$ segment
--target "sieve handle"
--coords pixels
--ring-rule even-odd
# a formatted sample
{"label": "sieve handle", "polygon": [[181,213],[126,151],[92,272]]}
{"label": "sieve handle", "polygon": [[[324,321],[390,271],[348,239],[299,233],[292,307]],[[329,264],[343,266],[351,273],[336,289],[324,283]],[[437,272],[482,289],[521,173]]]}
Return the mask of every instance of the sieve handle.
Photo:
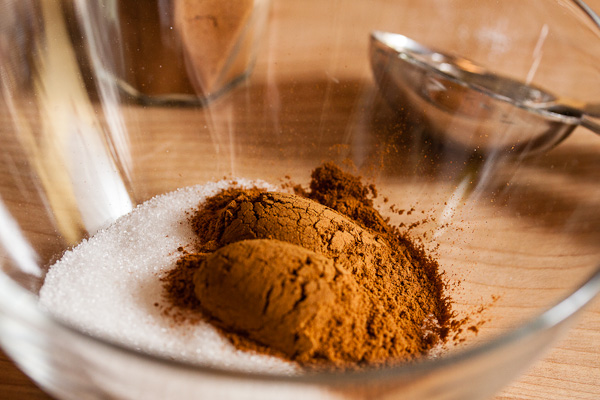
{"label": "sieve handle", "polygon": [[581,108],[583,113],[587,116],[589,116],[595,118],[600,118],[600,104],[586,104],[582,107]]}
{"label": "sieve handle", "polygon": [[591,114],[584,114],[581,119],[580,125],[586,128],[599,135],[600,135],[600,123],[594,121],[589,117],[595,115]]}

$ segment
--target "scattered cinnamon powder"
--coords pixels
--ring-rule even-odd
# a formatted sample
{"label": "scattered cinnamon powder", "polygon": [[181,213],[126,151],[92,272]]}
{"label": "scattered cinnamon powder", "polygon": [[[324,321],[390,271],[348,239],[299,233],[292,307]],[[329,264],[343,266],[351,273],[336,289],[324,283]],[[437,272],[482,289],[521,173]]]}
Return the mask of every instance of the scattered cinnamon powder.
{"label": "scattered cinnamon powder", "polygon": [[191,215],[190,222],[198,237],[197,253],[183,254],[176,268],[163,277],[166,296],[174,307],[203,314],[225,333],[237,347],[282,356],[308,367],[335,367],[348,368],[383,365],[411,360],[423,355],[436,344],[461,331],[463,322],[454,320],[436,262],[379,214],[372,205],[377,192],[374,186],[363,185],[359,178],[344,172],[332,164],[325,164],[313,172],[309,190],[296,189],[296,194],[230,188],[207,200]]}

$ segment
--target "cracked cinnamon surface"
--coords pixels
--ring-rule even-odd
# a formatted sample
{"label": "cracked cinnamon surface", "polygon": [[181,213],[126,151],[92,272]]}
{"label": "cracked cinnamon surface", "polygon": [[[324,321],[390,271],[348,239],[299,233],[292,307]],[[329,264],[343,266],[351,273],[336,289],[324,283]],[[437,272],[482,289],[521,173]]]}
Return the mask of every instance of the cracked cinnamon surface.
{"label": "cracked cinnamon surface", "polygon": [[[210,255],[196,273],[194,279],[196,294],[203,308],[230,330],[247,334],[251,339],[274,348],[297,361],[305,363],[317,358],[330,361],[338,364],[351,361],[364,352],[361,340],[353,340],[349,335],[362,337],[366,335],[369,302],[366,294],[350,273],[335,265],[332,259],[299,246],[275,240],[256,239],[237,242],[224,247]],[[357,330],[349,330],[353,325]]]}
{"label": "cracked cinnamon surface", "polygon": [[193,269],[194,302],[220,328],[224,330],[238,347],[273,352],[309,367],[329,366],[347,368],[366,365],[381,365],[413,359],[426,353],[437,341],[446,337],[451,313],[435,263],[383,219],[373,207],[371,197],[377,194],[373,187],[362,186],[359,179],[327,163],[314,171],[310,191],[300,195],[256,190],[229,189],[207,200],[192,216],[191,223],[198,236],[198,253],[184,255],[179,264]]}

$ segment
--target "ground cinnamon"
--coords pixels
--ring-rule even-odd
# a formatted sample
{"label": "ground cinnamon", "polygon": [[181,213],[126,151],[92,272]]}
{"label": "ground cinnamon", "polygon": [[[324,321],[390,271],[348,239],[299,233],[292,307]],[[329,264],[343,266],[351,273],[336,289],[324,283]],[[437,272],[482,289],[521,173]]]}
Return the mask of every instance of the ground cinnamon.
{"label": "ground cinnamon", "polygon": [[116,9],[110,11],[110,15],[117,14],[119,22],[118,30],[120,37],[116,41],[123,46],[123,65],[119,73],[119,83],[128,93],[148,99],[193,101],[197,97],[207,99],[217,94],[230,84],[246,75],[251,66],[254,48],[261,26],[253,26],[263,21],[258,18],[253,22],[253,13],[267,13],[266,5],[263,0],[239,0],[233,1],[211,0],[174,0],[170,1],[148,0],[144,1],[130,0],[121,0],[115,3]]}
{"label": "ground cinnamon", "polygon": [[[452,325],[450,305],[443,293],[443,285],[436,263],[384,219],[373,207],[373,199],[377,194],[374,186],[363,185],[357,177],[342,171],[333,164],[325,164],[313,172],[309,190],[297,190],[297,194],[266,192],[258,190],[228,189],[209,199],[194,212],[190,221],[198,236],[198,254],[185,254],[180,260],[177,268],[164,278],[168,297],[180,306],[199,309],[242,348],[276,353],[307,366],[323,366],[350,367],[386,364],[413,359],[424,354],[440,340],[445,340]],[[188,278],[195,269],[193,281],[174,284],[177,270],[184,267]]]}

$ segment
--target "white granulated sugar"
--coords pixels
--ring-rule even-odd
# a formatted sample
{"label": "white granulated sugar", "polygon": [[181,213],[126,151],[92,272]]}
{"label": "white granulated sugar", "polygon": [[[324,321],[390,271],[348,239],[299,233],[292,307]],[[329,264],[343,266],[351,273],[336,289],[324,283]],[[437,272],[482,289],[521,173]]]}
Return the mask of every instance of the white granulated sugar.
{"label": "white granulated sugar", "polygon": [[[277,358],[238,350],[208,323],[178,324],[161,314],[161,308],[154,304],[166,305],[162,295],[161,273],[172,269],[181,254],[177,249],[193,244],[194,236],[186,212],[195,208],[208,197],[231,185],[231,181],[221,181],[182,189],[156,197],[142,204],[107,228],[81,243],[50,268],[40,293],[40,305],[53,315],[83,331],[118,342],[138,350],[179,360],[194,362],[239,370],[281,373],[295,373],[299,371],[295,365]],[[274,189],[264,182],[254,182],[236,179],[237,186],[245,187],[258,186],[270,190]]]}

